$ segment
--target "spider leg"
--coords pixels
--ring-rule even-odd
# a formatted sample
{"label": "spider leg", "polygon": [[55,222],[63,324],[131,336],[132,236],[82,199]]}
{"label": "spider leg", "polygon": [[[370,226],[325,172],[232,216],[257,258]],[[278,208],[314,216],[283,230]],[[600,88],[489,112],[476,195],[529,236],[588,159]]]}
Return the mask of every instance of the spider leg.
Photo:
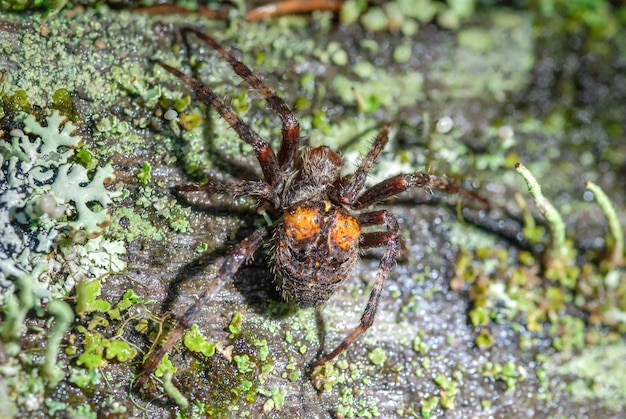
{"label": "spider leg", "polygon": [[277,183],[279,175],[279,168],[276,156],[274,152],[267,141],[262,138],[259,134],[248,125],[241,121],[232,108],[225,104],[215,93],[211,88],[203,84],[175,68],[157,60],[156,63],[186,83],[197,95],[201,100],[210,105],[218,112],[235,131],[242,140],[251,146],[258,160],[266,182],[273,186]]}
{"label": "spider leg", "polygon": [[339,190],[338,197],[341,202],[346,205],[353,205],[357,200],[359,192],[363,189],[367,175],[375,163],[378,157],[382,151],[388,140],[389,125],[385,125],[378,134],[364,159],[361,162],[357,170],[350,178],[347,184]]}
{"label": "spider leg", "polygon": [[209,181],[207,184],[193,184],[178,186],[176,190],[183,192],[189,192],[202,191],[211,194],[220,194],[237,196],[244,195],[257,197],[272,204],[272,208],[280,208],[280,201],[278,196],[272,187],[268,183],[261,181],[249,181],[245,180],[238,183],[218,183]]}
{"label": "spider leg", "polygon": [[380,299],[386,278],[396,262],[396,258],[400,249],[400,243],[399,226],[397,221],[394,216],[385,210],[381,210],[360,214],[359,219],[363,225],[385,225],[388,231],[384,232],[373,232],[362,234],[362,243],[369,247],[387,246],[379,265],[367,305],[362,315],[359,323],[341,343],[331,352],[314,363],[313,368],[321,365],[333,359],[349,346],[353,342],[359,338],[373,323]]}
{"label": "spider leg", "polygon": [[299,123],[286,103],[283,99],[279,97],[253,73],[251,69],[241,62],[234,58],[231,54],[212,38],[194,28],[186,27],[181,30],[185,33],[191,32],[208,44],[220,54],[232,67],[235,73],[241,77],[250,87],[257,91],[270,106],[273,111],[279,116],[282,122],[282,140],[278,155],[278,163],[281,169],[287,167],[292,161],[298,148],[300,136],[300,132]]}
{"label": "spider leg", "polygon": [[135,388],[142,389],[149,376],[154,371],[164,355],[171,350],[174,345],[182,336],[187,329],[194,323],[204,307],[213,299],[225,283],[231,280],[236,273],[245,262],[253,257],[254,254],[262,245],[271,232],[271,228],[265,227],[257,230],[238,244],[231,253],[221,265],[216,276],[210,280],[205,289],[196,301],[178,320],[177,324],[171,331],[166,341],[148,360],[145,364],[145,370],[135,383]]}
{"label": "spider leg", "polygon": [[416,172],[409,174],[400,174],[387,179],[373,186],[360,195],[354,205],[355,209],[363,208],[377,203],[383,201],[388,198],[399,194],[413,187],[431,188],[440,189],[450,193],[461,193],[469,195],[479,200],[484,203],[487,203],[486,199],[475,193],[459,186],[449,179],[431,175],[423,172]]}

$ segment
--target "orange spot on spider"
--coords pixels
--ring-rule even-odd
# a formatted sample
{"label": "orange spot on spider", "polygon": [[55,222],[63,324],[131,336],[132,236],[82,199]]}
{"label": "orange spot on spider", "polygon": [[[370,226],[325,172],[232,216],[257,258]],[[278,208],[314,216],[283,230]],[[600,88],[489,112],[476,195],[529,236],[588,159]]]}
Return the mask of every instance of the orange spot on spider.
{"label": "orange spot on spider", "polygon": [[286,234],[297,241],[300,241],[311,237],[319,232],[321,223],[321,217],[318,208],[303,207],[299,206],[288,210],[284,214],[284,222]]}
{"label": "orange spot on spider", "polygon": [[361,235],[361,226],[359,221],[355,218],[338,212],[335,221],[331,227],[330,232],[332,241],[336,244],[343,250],[347,250],[357,244]]}

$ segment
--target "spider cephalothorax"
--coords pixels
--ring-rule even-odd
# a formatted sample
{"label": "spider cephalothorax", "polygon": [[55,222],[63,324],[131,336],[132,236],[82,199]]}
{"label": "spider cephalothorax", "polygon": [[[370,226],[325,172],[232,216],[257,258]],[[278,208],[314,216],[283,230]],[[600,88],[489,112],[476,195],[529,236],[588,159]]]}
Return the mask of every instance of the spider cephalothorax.
{"label": "spider cephalothorax", "polygon": [[155,352],[146,364],[146,372],[137,380],[140,388],[162,358],[199,316],[203,307],[209,303],[219,290],[264,243],[269,243],[270,267],[282,296],[288,301],[302,307],[320,306],[349,277],[362,249],[385,247],[366,307],[359,323],[335,349],[314,363],[318,365],[334,358],[372,325],[386,278],[394,265],[401,246],[398,222],[391,213],[383,209],[366,209],[411,187],[438,188],[452,193],[462,190],[449,180],[420,172],[396,175],[364,190],[365,179],[388,140],[388,125],[382,128],[354,174],[344,177],[340,175],[343,164],[342,156],[325,146],[301,149],[298,122],[285,102],[255,76],[249,68],[237,60],[210,37],[192,28],[185,28],[183,34],[193,33],[217,51],[246,83],[260,94],[282,121],[282,141],[277,154],[259,134],[246,124],[207,86],[162,62],[158,64],[190,86],[199,98],[214,108],[253,150],[262,170],[264,180],[187,185],[180,190],[245,195],[259,197],[259,207],[273,217],[273,225],[260,228],[236,245],[194,304],[182,316],[164,344]]}

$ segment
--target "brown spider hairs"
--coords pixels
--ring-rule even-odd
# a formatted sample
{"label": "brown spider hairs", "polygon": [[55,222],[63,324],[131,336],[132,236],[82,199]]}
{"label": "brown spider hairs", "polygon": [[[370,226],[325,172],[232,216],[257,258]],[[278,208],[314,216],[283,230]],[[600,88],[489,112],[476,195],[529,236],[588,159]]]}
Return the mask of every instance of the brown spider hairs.
{"label": "brown spider hairs", "polygon": [[[159,65],[188,85],[200,99],[215,109],[234,130],[243,141],[251,146],[262,171],[264,180],[185,185],[179,190],[254,196],[259,199],[259,207],[273,219],[272,225],[260,228],[236,245],[220,266],[216,275],[210,279],[196,301],[178,320],[165,342],[146,360],[144,373],[138,378],[136,386],[141,389],[162,358],[201,314],[203,308],[212,300],[223,285],[232,279],[235,274],[265,243],[269,244],[269,266],[283,299],[301,307],[319,307],[349,278],[362,250],[375,247],[385,247],[368,301],[359,323],[337,347],[313,363],[315,367],[333,359],[366,331],[373,323],[386,278],[394,266],[401,247],[398,221],[386,209],[367,209],[412,187],[435,188],[451,193],[462,192],[476,196],[447,179],[420,172],[396,175],[364,190],[365,179],[388,141],[389,125],[383,126],[368,152],[353,175],[341,177],[342,157],[328,147],[301,148],[299,123],[286,103],[268,87],[244,64],[236,59],[212,38],[193,28],[183,28],[183,35],[193,34],[205,42],[227,61],[249,87],[257,91],[281,120],[282,141],[278,153],[249,125],[241,121],[233,109],[222,101],[209,86],[158,60]],[[375,231],[362,231],[365,226],[373,226]]]}

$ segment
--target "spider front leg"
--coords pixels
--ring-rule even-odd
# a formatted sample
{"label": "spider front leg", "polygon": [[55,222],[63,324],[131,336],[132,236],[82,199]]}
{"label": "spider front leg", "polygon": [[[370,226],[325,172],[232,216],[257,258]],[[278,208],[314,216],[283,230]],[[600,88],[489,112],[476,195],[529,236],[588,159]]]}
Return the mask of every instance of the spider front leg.
{"label": "spider front leg", "polygon": [[279,116],[282,122],[282,140],[278,155],[278,164],[282,170],[292,162],[299,145],[300,135],[299,137],[300,130],[299,123],[288,106],[283,99],[278,96],[252,72],[252,70],[243,63],[234,58],[231,54],[212,38],[192,27],[182,28],[183,33],[192,33],[207,43],[221,55],[232,67],[236,74],[240,76],[248,85],[259,93],[265,101],[269,104],[271,109]]}
{"label": "spider front leg", "polygon": [[169,352],[176,343],[190,326],[195,323],[202,310],[211,301],[212,301],[224,284],[231,280],[236,273],[244,263],[252,258],[254,254],[262,245],[271,232],[271,228],[265,227],[257,230],[237,245],[232,252],[221,265],[216,276],[210,280],[205,289],[192,306],[179,319],[177,324],[171,331],[166,341],[148,360],[145,364],[145,370],[139,377],[134,388],[142,389],[148,378],[154,371],[165,354]]}
{"label": "spider front leg", "polygon": [[364,208],[383,201],[386,199],[399,194],[413,187],[417,187],[443,190],[449,193],[461,193],[469,195],[488,205],[488,201],[476,193],[459,186],[451,180],[421,172],[416,172],[409,174],[400,174],[387,179],[371,187],[361,194],[354,205],[355,209]]}
{"label": "spider front leg", "polygon": [[375,139],[367,154],[363,159],[355,173],[350,178],[347,184],[340,189],[338,193],[338,199],[345,205],[353,205],[357,200],[358,194],[363,188],[368,174],[388,141],[389,125],[385,125],[381,130]]}
{"label": "spider front leg", "polygon": [[401,247],[401,239],[399,233],[399,226],[397,221],[394,216],[385,210],[381,210],[360,214],[359,219],[362,225],[381,225],[387,228],[387,232],[372,232],[363,234],[361,238],[361,247],[366,248],[386,246],[386,249],[380,262],[372,289],[365,309],[358,324],[350,333],[334,350],[317,361],[313,364],[313,368],[321,365],[335,358],[353,342],[359,338],[366,330],[372,326],[380,300],[386,278],[395,265],[397,257]]}
{"label": "spider front leg", "polygon": [[172,74],[179,78],[191,88],[201,100],[214,108],[234,130],[242,140],[251,146],[258,160],[266,182],[273,186],[276,185],[280,176],[278,162],[275,154],[269,143],[265,140],[253,129],[248,125],[241,121],[233,109],[224,103],[211,88],[203,84],[175,68],[157,60],[156,63]]}

